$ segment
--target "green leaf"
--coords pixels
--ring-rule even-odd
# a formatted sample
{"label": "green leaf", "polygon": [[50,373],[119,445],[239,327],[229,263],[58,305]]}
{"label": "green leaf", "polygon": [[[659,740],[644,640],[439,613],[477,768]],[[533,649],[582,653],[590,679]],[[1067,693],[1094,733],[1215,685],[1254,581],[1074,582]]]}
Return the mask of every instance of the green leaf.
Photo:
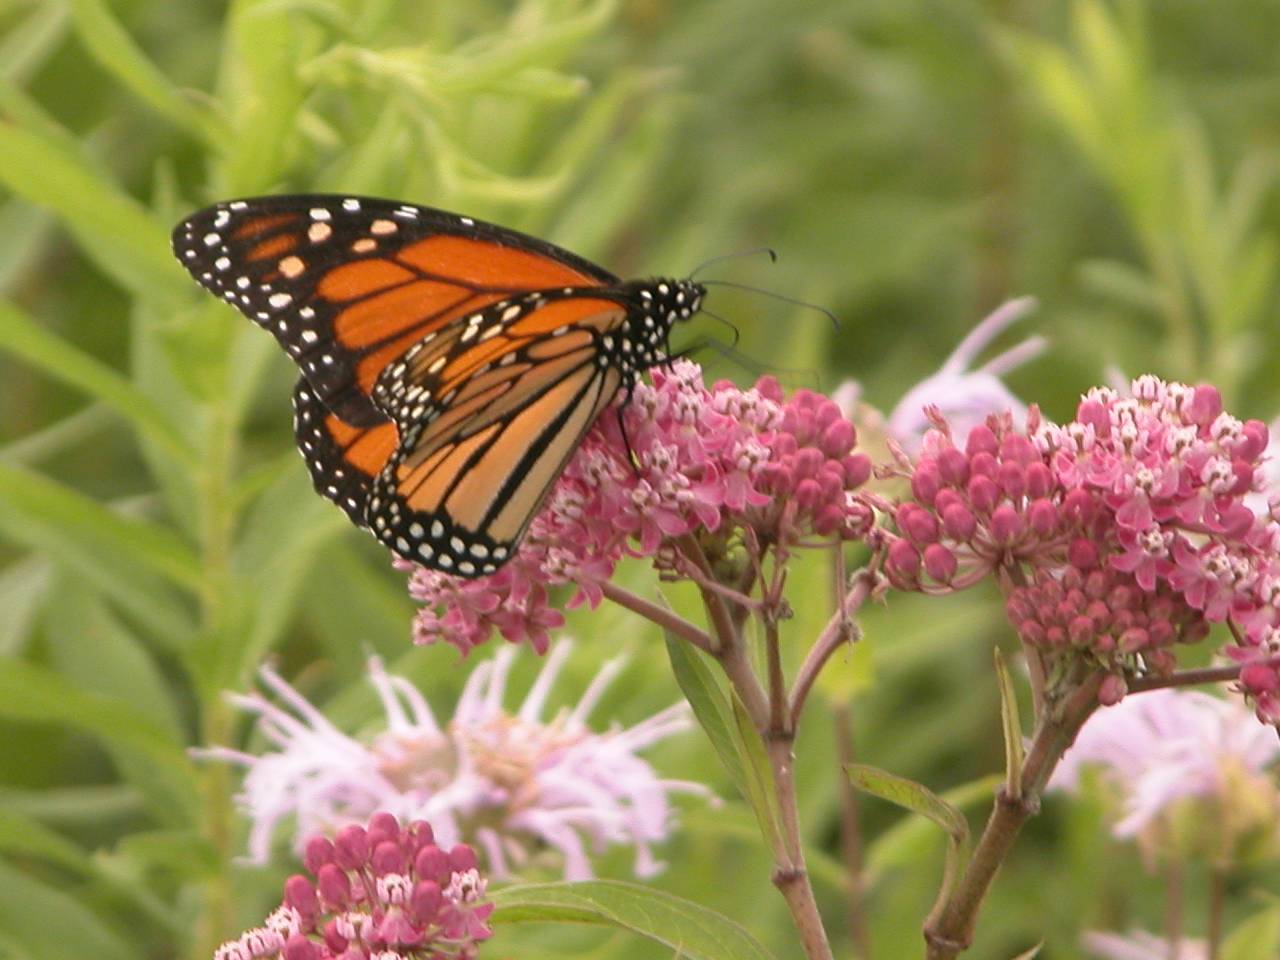
{"label": "green leaf", "polygon": [[32,817],[24,816],[12,810],[0,808],[0,851],[16,859],[39,858],[81,875],[89,873],[89,857],[84,850]]}
{"label": "green leaf", "polygon": [[1044,941],[1041,941],[1027,950],[1022,952],[1015,956],[1012,960],[1034,960],[1040,953],[1044,945]]}
{"label": "green leaf", "polygon": [[194,466],[195,456],[189,445],[177,431],[172,421],[145,395],[119,373],[55,334],[11,303],[0,301],[0,348],[31,364],[53,378],[85,392],[121,414],[144,434],[181,462]]}
{"label": "green leaf", "polygon": [[851,782],[856,788],[902,807],[924,817],[943,829],[948,839],[943,879],[935,910],[944,905],[967,860],[969,831],[967,822],[959,809],[944,800],[921,784],[869,765],[851,764],[844,766]]}
{"label": "green leaf", "polygon": [[47,529],[52,526],[63,541],[104,564],[138,564],[192,590],[200,588],[202,574],[199,562],[188,546],[168,529],[146,521],[122,516],[74,490],[38,473],[0,464],[0,526],[17,539],[38,548],[44,548]]}
{"label": "green leaf", "polygon": [[1006,758],[1006,775],[1005,788],[1008,795],[1015,799],[1021,797],[1021,787],[1024,758],[1024,744],[1016,692],[1003,654],[999,647],[995,647],[993,653],[998,686],[1001,700],[1001,712]]}
{"label": "green leaf", "polygon": [[75,236],[90,257],[110,276],[143,298],[154,300],[188,299],[192,292],[169,251],[168,232],[136,201],[65,146],[50,137],[10,124],[0,124],[0,182],[28,201],[52,210]]}
{"label": "green leaf", "polygon": [[220,142],[225,134],[209,115],[185,97],[180,92],[138,46],[102,0],[71,0],[70,4],[80,42],[94,59],[136,95],[159,113],[194,135],[212,144]]}
{"label": "green leaf", "polygon": [[734,732],[733,716],[727,699],[697,650],[690,644],[666,632],[666,647],[676,680],[692,709],[695,717],[706,734],[727,772],[743,797],[747,797],[748,791]]}
{"label": "green leaf", "polygon": [[[933,824],[926,818],[914,815],[906,817],[884,832],[868,847],[866,861],[866,875],[869,883],[873,884],[891,868],[911,865],[918,861],[923,847],[937,837]],[[967,809],[990,801],[1003,779],[996,775],[989,775],[943,792],[941,796],[945,802],[958,809]]]}
{"label": "green leaf", "polygon": [[781,831],[772,773],[762,740],[737,697],[727,699],[696,649],[668,632],[666,638],[668,654],[678,683],[737,789],[756,814],[763,835],[773,850],[781,849]]}
{"label": "green leaf", "polygon": [[764,743],[740,698],[733,692],[731,696],[736,735],[736,741],[743,770],[746,775],[747,797],[760,822],[762,834],[773,851],[783,850],[783,834],[781,813],[778,805],[776,783]]}
{"label": "green leaf", "polygon": [[134,775],[135,783],[150,795],[159,816],[175,825],[194,818],[199,803],[193,790],[194,770],[182,749],[171,734],[125,702],[82,690],[57,674],[21,660],[0,661],[0,716],[31,723],[65,725],[97,739],[117,753],[117,759],[131,768],[123,772]]}
{"label": "green leaf", "polygon": [[1255,960],[1275,957],[1280,951],[1280,906],[1273,905],[1250,917],[1235,927],[1222,945],[1218,960]]}
{"label": "green leaf", "polygon": [[0,862],[0,938],[20,946],[21,955],[34,960],[83,960],[89,956],[99,960],[136,960],[138,952],[69,893],[58,890]]}
{"label": "green leaf", "polygon": [[770,955],[760,943],[738,923],[695,903],[641,885],[611,881],[595,881],[579,883],[556,883],[509,887],[492,895],[497,908],[492,918],[495,925],[535,922],[586,924],[622,929],[655,941],[686,960],[769,960]]}

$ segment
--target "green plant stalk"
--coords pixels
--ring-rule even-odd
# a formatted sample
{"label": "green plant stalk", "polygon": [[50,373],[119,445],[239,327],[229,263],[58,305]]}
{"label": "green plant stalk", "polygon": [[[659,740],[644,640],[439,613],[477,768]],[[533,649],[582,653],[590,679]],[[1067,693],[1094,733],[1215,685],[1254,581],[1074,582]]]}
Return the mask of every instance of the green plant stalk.
{"label": "green plant stalk", "polygon": [[1022,826],[1038,811],[1045,784],[1084,723],[1098,706],[1098,691],[1104,677],[1100,671],[1088,676],[1055,707],[1051,707],[1040,719],[1022,770],[1021,798],[1012,798],[1004,786],[999,790],[989,819],[964,872],[950,892],[941,908],[925,923],[926,960],[953,960],[971,945],[979,910],[995,876],[1012,847]]}
{"label": "green plant stalk", "polygon": [[[201,554],[203,574],[200,598],[202,635],[196,658],[208,674],[193,678],[201,700],[201,743],[210,744],[229,743],[233,725],[232,711],[221,695],[225,675],[223,665],[229,658],[224,645],[229,643],[228,618],[231,583],[231,557],[234,522],[231,477],[237,439],[235,422],[224,402],[210,409],[205,455],[198,486],[201,503]],[[202,832],[217,854],[218,870],[208,879],[192,949],[192,960],[206,960],[233,927],[233,887],[227,867],[232,857],[232,816],[230,772],[225,764],[204,764],[201,770]]]}

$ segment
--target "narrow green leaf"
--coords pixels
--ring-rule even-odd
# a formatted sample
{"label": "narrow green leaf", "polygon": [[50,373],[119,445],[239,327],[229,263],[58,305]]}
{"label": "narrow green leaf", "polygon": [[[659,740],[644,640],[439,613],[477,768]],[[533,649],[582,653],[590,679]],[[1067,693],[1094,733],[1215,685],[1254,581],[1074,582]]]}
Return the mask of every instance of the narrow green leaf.
{"label": "narrow green leaf", "polygon": [[173,735],[122,701],[82,690],[57,674],[22,660],[0,661],[0,716],[31,723],[65,725],[96,739],[111,749],[122,766],[137,763],[142,769],[123,770],[153,799],[158,812],[167,822],[180,823],[193,816],[199,805],[193,789],[193,767]]}
{"label": "narrow green leaf", "polygon": [[88,873],[89,858],[87,852],[32,817],[24,816],[12,810],[0,808],[0,852],[15,858],[39,858],[80,875]]}
{"label": "narrow green leaf", "polygon": [[1022,952],[1015,956],[1012,960],[1034,960],[1040,953],[1044,945],[1044,941],[1041,941],[1027,950]]}
{"label": "narrow green leaf", "polygon": [[[904,818],[877,837],[867,850],[866,871],[868,882],[873,884],[891,868],[909,866],[917,862],[924,847],[936,838],[935,828],[929,820],[921,816],[910,815]],[[951,789],[941,794],[943,800],[957,809],[966,809],[990,802],[995,790],[1001,785],[1002,777],[990,775]]]}
{"label": "narrow green leaf", "polygon": [[80,42],[95,60],[137,96],[158,112],[190,133],[211,144],[219,143],[224,135],[210,115],[184,96],[138,46],[102,0],[71,0],[70,4]]}
{"label": "narrow green leaf", "polygon": [[764,743],[740,698],[734,691],[731,695],[737,745],[748,788],[748,799],[760,822],[762,834],[773,851],[783,850],[783,838],[782,820],[777,798],[776,783]]}
{"label": "narrow green leaf", "polygon": [[872,766],[861,764],[849,764],[844,768],[854,786],[865,792],[927,818],[944,830],[954,841],[963,842],[968,839],[968,825],[962,813],[923,785]]}
{"label": "narrow green leaf", "polygon": [[1235,927],[1222,945],[1220,960],[1255,960],[1275,957],[1280,951],[1280,906],[1273,905],[1253,915]]}
{"label": "narrow green leaf", "polygon": [[731,700],[723,693],[698,651],[684,641],[667,632],[666,641],[669,658],[678,683],[737,789],[756,814],[763,836],[774,850],[781,849],[781,829],[773,777],[763,742],[738,698],[734,695]]}
{"label": "narrow green leaf", "polygon": [[188,467],[195,464],[195,455],[169,418],[144,394],[119,373],[50,331],[30,316],[9,302],[0,301],[0,348],[24,360],[48,375],[90,395],[122,415],[148,437]]}
{"label": "narrow green leaf", "polygon": [[12,124],[0,124],[0,182],[25,200],[52,210],[75,236],[90,257],[108,274],[137,295],[151,300],[184,299],[192,293],[170,253],[167,232],[140,204],[62,144],[52,138]]}
{"label": "narrow green leaf", "polygon": [[1021,787],[1024,758],[1024,744],[1016,692],[1003,654],[999,647],[994,647],[994,660],[1001,701],[1001,712],[1006,758],[1006,775],[1005,788],[1009,797],[1016,799],[1022,796]]}
{"label": "narrow green leaf", "polygon": [[71,894],[51,887],[0,861],[0,938],[19,946],[20,955],[35,960],[82,960],[91,956],[97,960],[136,960],[138,949],[124,941],[101,919],[96,916]]}
{"label": "narrow green leaf", "polygon": [[943,878],[939,894],[930,917],[934,917],[947,902],[954,885],[962,872],[968,856],[968,824],[961,812],[921,784],[868,765],[852,764],[845,766],[846,773],[855,787],[920,815],[942,828],[948,839]]}
{"label": "narrow green leaf", "polygon": [[493,899],[497,906],[492,918],[495,925],[537,922],[587,924],[622,929],[659,943],[685,960],[769,960],[771,954],[740,924],[700,905],[648,887],[613,881],[593,881],[580,883],[554,883],[511,887],[495,892]]}
{"label": "narrow green leaf", "polygon": [[31,14],[19,23],[6,31],[0,42],[0,79],[23,84],[35,70],[39,68],[61,43],[66,33],[67,13],[65,5],[57,3],[36,4]]}
{"label": "narrow green leaf", "polygon": [[[168,529],[144,520],[124,517],[74,490],[40,474],[0,463],[0,527],[17,539],[36,547],[43,547],[43,532],[52,525],[65,541],[105,564],[138,564],[169,579],[174,583],[192,589],[199,589],[202,574],[198,560],[188,546]],[[22,521],[35,521],[35,536],[32,526]]]}
{"label": "narrow green leaf", "polygon": [[743,797],[747,797],[748,791],[732,725],[732,713],[727,699],[704,662],[700,653],[688,643],[666,631],[666,647],[676,680],[694,712],[695,717],[706,734],[727,772]]}

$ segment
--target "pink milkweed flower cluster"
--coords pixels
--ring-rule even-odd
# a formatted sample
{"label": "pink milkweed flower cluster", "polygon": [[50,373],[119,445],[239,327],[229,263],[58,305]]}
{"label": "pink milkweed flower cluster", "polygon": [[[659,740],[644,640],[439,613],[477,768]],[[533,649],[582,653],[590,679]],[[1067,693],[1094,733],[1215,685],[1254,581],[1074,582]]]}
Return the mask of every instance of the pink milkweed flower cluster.
{"label": "pink milkweed flower cluster", "polygon": [[586,721],[624,665],[620,659],[607,662],[576,705],[550,720],[543,719],[546,703],[572,644],[559,642],[520,707],[511,713],[502,706],[508,677],[518,649],[510,646],[472,671],[449,724],[442,726],[419,691],[404,678],[387,673],[378,659],[370,660],[369,673],[386,715],[386,727],[366,744],[344,733],[275,672],[264,667],[260,676],[280,704],[257,693],[230,697],[236,706],[259,717],[259,728],[273,747],[260,756],[220,747],[200,751],[203,756],[232,762],[247,769],[237,802],[250,819],[249,853],[252,861],[266,862],[278,826],[291,819],[296,825],[295,849],[301,854],[305,836],[364,821],[376,811],[432,822],[442,845],[471,841],[483,852],[489,872],[501,880],[528,863],[540,847],[558,853],[566,880],[590,878],[590,856],[615,845],[634,848],[636,874],[647,877],[662,869],[651,849],[668,838],[673,817],[669,796],[677,792],[711,796],[703,785],[660,778],[638,752],[692,726],[687,707],[681,703],[626,729],[593,730]]}
{"label": "pink milkweed flower cluster", "polygon": [[1124,695],[1124,675],[1140,672],[1168,673],[1173,667],[1172,645],[1202,639],[1211,623],[1229,623],[1236,640],[1225,652],[1244,664],[1240,682],[1265,722],[1280,721],[1280,675],[1272,658],[1280,649],[1280,524],[1251,510],[1246,500],[1259,486],[1269,432],[1261,421],[1242,421],[1224,412],[1218,390],[1141,377],[1133,381],[1131,396],[1097,387],[1084,396],[1071,423],[1047,423],[1033,407],[1023,428],[1007,415],[992,417],[959,444],[942,417],[924,439],[920,455],[899,465],[911,483],[911,496],[895,509],[898,536],[888,538],[886,572],[902,588],[941,591],[966,587],[992,572],[1000,578],[1010,619],[1023,638],[1050,656],[1088,654],[1113,672],[1114,682],[1103,686],[1108,702]]}
{"label": "pink milkweed flower cluster", "polygon": [[[1280,745],[1275,732],[1257,724],[1247,708],[1239,702],[1190,691],[1166,689],[1131,695],[1118,705],[1095,713],[1086,723],[1050,780],[1049,789],[1077,791],[1085,768],[1098,768],[1106,782],[1118,789],[1122,804],[1112,832],[1120,839],[1137,837],[1189,799],[1208,808],[1198,820],[1227,828],[1215,811],[1232,809],[1232,829],[1246,827],[1246,819],[1263,823],[1275,835],[1276,812],[1280,812],[1280,794],[1268,772],[1280,757]],[[1211,845],[1219,854],[1231,846],[1217,841]],[[1260,802],[1256,816],[1243,816]]]}
{"label": "pink milkweed flower cluster", "polygon": [[285,882],[283,903],[262,925],[219,947],[213,960],[467,960],[476,955],[478,944],[492,935],[486,922],[494,906],[484,901],[487,881],[479,874],[475,852],[464,844],[446,849],[436,843],[430,823],[418,820],[403,827],[393,815],[379,812],[364,826],[348,825],[331,840],[319,834],[306,841],[304,861],[311,878],[297,873]]}
{"label": "pink milkweed flower cluster", "polygon": [[568,605],[599,603],[604,585],[624,557],[652,557],[663,568],[679,574],[679,553],[671,546],[685,536],[712,535],[727,543],[735,534],[786,547],[812,540],[852,539],[864,536],[873,524],[873,509],[856,493],[871,475],[871,460],[856,450],[857,432],[832,400],[808,390],[786,397],[774,378],[764,377],[746,391],[726,381],[707,387],[697,364],[679,360],[652,372],[652,384],[638,383],[622,407],[605,411],[579,447],[512,560],[492,576],[471,581],[401,562],[411,573],[409,593],[423,605],[414,625],[416,643],[450,642],[467,652],[497,632],[511,642],[527,642],[540,652],[546,649],[549,632],[564,622],[554,605],[548,588],[572,584],[577,590]]}

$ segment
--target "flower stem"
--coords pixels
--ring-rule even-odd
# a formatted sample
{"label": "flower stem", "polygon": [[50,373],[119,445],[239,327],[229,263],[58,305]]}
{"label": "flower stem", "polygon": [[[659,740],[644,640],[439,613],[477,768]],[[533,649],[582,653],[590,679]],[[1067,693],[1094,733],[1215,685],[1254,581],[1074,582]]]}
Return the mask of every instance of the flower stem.
{"label": "flower stem", "polygon": [[782,821],[782,850],[775,852],[775,867],[772,879],[788,905],[808,960],[833,960],[833,955],[816,902],[805,863],[799,822],[794,773],[793,737],[789,734],[773,735],[768,741],[768,753],[774,777],[776,794]]}
{"label": "flower stem", "polygon": [[926,960],[952,960],[970,946],[979,910],[999,868],[1008,854],[1023,824],[1038,811],[1043,789],[1054,769],[1084,723],[1097,706],[1102,673],[1094,673],[1087,677],[1060,704],[1049,708],[1041,718],[1023,767],[1020,798],[1014,800],[1003,787],[999,790],[991,815],[966,868],[943,905],[925,925]]}
{"label": "flower stem", "polygon": [[711,638],[694,624],[680,617],[668,607],[650,601],[605,579],[601,585],[601,590],[604,595],[617,604],[641,616],[709,654],[715,655],[715,646]]}
{"label": "flower stem", "polygon": [[[870,937],[865,910],[862,838],[859,811],[859,794],[846,777],[841,777],[840,782],[841,827],[840,832],[842,856],[849,879],[846,923],[856,960],[870,960],[871,954]],[[852,724],[852,713],[847,703],[843,702],[833,707],[833,718],[838,762],[843,769],[856,761]]]}
{"label": "flower stem", "polygon": [[1211,871],[1207,926],[1207,960],[1217,960],[1220,955],[1223,936],[1223,924],[1228,870],[1220,864],[1215,864]]}

